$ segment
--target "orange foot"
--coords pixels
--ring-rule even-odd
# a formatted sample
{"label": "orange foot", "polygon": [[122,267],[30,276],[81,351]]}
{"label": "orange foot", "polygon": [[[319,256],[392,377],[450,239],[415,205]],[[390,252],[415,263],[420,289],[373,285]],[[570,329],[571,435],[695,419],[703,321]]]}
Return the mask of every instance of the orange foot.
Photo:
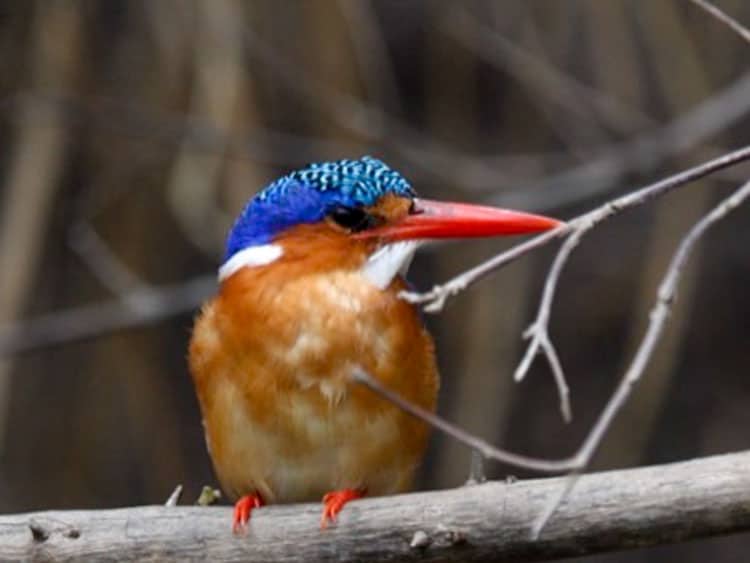
{"label": "orange foot", "polygon": [[327,528],[329,522],[335,523],[338,513],[341,511],[345,504],[354,499],[362,498],[366,493],[366,489],[342,489],[344,490],[333,491],[326,494],[323,499],[324,507],[322,514],[320,523],[321,529]]}
{"label": "orange foot", "polygon": [[234,508],[233,525],[233,531],[235,534],[240,533],[245,531],[253,509],[263,506],[264,502],[262,498],[259,494],[255,493],[256,494],[246,495],[240,498],[236,503]]}

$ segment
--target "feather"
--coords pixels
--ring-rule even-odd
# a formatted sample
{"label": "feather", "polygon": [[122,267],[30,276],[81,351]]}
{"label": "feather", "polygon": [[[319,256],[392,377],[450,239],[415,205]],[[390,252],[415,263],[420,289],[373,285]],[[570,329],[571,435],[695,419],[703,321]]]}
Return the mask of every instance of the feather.
{"label": "feather", "polygon": [[381,290],[386,289],[397,275],[405,276],[417,249],[425,241],[410,240],[386,244],[372,254],[365,263],[362,269],[363,276]]}

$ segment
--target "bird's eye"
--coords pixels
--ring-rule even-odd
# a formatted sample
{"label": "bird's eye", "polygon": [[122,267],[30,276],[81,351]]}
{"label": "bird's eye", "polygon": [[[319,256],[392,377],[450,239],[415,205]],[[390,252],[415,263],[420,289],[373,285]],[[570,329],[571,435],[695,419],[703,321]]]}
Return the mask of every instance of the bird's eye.
{"label": "bird's eye", "polygon": [[338,206],[333,209],[329,214],[330,219],[338,225],[352,232],[359,232],[375,226],[377,222],[376,218],[372,215],[368,214],[364,209],[352,207]]}

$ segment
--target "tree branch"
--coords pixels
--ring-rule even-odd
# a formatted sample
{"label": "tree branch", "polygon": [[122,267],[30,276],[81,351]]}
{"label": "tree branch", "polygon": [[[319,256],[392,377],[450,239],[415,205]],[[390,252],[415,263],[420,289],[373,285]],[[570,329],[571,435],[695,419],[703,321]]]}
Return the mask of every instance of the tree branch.
{"label": "tree branch", "polygon": [[[750,196],[750,182],[747,182],[697,222],[684,238],[673,258],[659,288],[656,304],[651,312],[649,326],[631,364],[578,451],[572,457],[556,461],[527,458],[496,448],[437,417],[403,401],[366,374],[359,372],[352,377],[409,413],[423,420],[488,457],[523,467],[540,471],[553,471],[553,467],[568,466],[571,473],[563,488],[540,515],[532,530],[532,537],[536,538],[554,513],[570,494],[580,475],[588,466],[611,423],[630,395],[634,386],[642,375],[659,341],[675,298],[679,280],[685,264],[695,244],[711,226],[723,218]],[[569,223],[515,248],[456,278],[444,286],[426,294],[404,294],[404,298],[416,302],[428,295],[426,310],[440,310],[449,296],[466,287],[494,268],[498,268],[520,254],[547,243],[556,236],[567,235],[567,239],[559,251],[548,276],[536,320],[524,335],[532,339],[515,375],[516,380],[522,379],[539,350],[546,355],[551,366],[560,395],[562,414],[567,421],[571,416],[567,386],[562,368],[547,331],[550,308],[562,269],[581,238],[600,223],[625,209],[642,204],[671,190],[715,167],[724,156],[611,201],[573,220]],[[446,290],[448,284],[454,284],[456,291]],[[748,150],[743,149],[732,154],[737,155]]]}
{"label": "tree branch", "polygon": [[216,280],[213,274],[205,274],[178,284],[139,288],[125,293],[119,298],[45,314],[9,325],[0,325],[0,357],[31,351],[41,347],[55,346],[82,339],[96,337],[109,332],[147,325],[193,310],[215,292]]}
{"label": "tree branch", "polygon": [[254,512],[247,536],[232,536],[230,529],[231,513],[229,507],[169,507],[155,506],[93,511],[56,511],[0,516],[0,560],[104,560],[130,561],[154,558],[161,561],[194,560],[266,562],[329,561],[482,561],[509,560],[523,562],[633,548],[750,530],[750,451],[659,466],[585,475],[537,540],[529,540],[529,530],[538,514],[564,483],[558,478],[513,482],[492,482],[443,491],[353,501],[342,513],[337,526],[322,532],[318,527],[320,506],[312,504],[262,508]]}
{"label": "tree branch", "polygon": [[576,231],[588,231],[600,223],[626,210],[646,203],[688,183],[739,163],[750,159],[750,145],[730,152],[608,202],[601,206],[571,220],[567,224],[546,232],[520,244],[470,269],[440,285],[435,286],[427,292],[402,292],[402,297],[409,302],[422,304],[425,311],[431,313],[441,312],[447,300],[456,295],[495,271],[538,248],[546,245],[558,238],[564,238]]}
{"label": "tree branch", "polygon": [[705,0],[689,0],[702,9],[727,26],[746,41],[750,43],[750,30],[749,30],[735,19],[731,17],[713,4]]}

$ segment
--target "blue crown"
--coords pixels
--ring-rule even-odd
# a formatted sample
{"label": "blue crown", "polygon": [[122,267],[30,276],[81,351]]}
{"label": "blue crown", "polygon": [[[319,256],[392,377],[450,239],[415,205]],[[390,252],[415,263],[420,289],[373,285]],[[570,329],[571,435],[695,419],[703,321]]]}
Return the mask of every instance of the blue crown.
{"label": "blue crown", "polygon": [[244,248],[270,242],[275,235],[292,226],[303,223],[315,223],[322,220],[335,206],[364,207],[373,205],[383,196],[389,193],[404,197],[412,198],[417,195],[407,180],[397,172],[375,158],[365,156],[358,160],[342,160],[310,164],[305,168],[293,172],[273,182],[257,194],[246,206],[235,223],[229,234],[226,247],[225,260]]}

